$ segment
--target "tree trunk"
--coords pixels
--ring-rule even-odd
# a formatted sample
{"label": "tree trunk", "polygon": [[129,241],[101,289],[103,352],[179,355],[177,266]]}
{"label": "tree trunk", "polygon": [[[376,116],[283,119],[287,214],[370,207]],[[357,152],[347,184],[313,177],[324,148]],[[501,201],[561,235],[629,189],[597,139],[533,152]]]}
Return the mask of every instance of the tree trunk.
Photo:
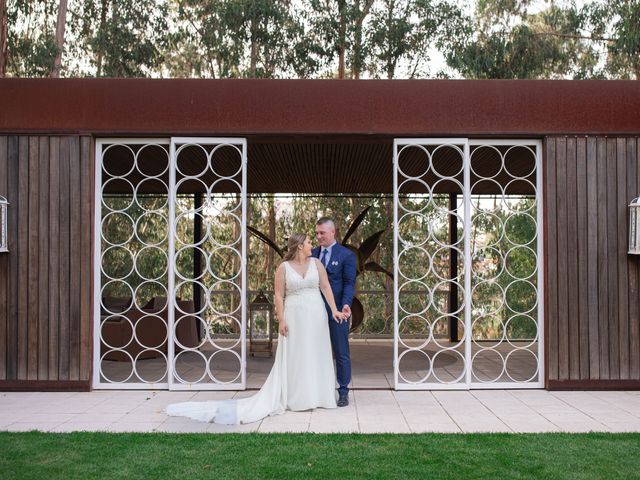
{"label": "tree trunk", "polygon": [[345,79],[345,61],[346,39],[346,5],[345,1],[339,1],[338,6],[340,19],[339,28],[339,42],[338,46],[339,52],[338,79]]}
{"label": "tree trunk", "polygon": [[50,76],[53,78],[58,78],[60,73],[61,63],[64,45],[67,9],[68,0],[60,0],[59,3],[58,14],[56,26],[56,45],[57,51],[53,67]]}
{"label": "tree trunk", "polygon": [[[107,11],[109,7],[109,0],[101,0],[101,12],[100,17],[99,32],[103,32],[106,27],[106,21]],[[99,77],[102,75],[103,51],[103,47],[101,43],[99,43],[99,49],[97,53],[97,57],[96,61],[97,69],[96,76]]]}
{"label": "tree trunk", "polygon": [[6,74],[7,54],[7,34],[8,26],[7,11],[6,0],[0,0],[0,78],[4,78]]}
{"label": "tree trunk", "polygon": [[251,39],[250,58],[250,68],[249,77],[252,78],[256,78],[256,77],[258,50],[259,45],[256,39],[255,31],[257,28],[255,19],[252,19],[250,23],[250,35]]}

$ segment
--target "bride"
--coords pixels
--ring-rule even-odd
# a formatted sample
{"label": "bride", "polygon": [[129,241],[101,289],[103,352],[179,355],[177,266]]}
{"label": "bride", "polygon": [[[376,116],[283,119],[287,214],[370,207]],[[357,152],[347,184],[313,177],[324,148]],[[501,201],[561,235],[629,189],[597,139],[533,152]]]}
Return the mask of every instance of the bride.
{"label": "bride", "polygon": [[218,401],[184,402],[169,405],[164,412],[171,416],[183,416],[202,421],[229,424],[251,423],[270,415],[282,414],[287,410],[300,411],[318,407],[327,408],[336,408],[335,376],[327,315],[321,291],[331,308],[333,320],[339,322],[346,320],[346,316],[337,310],[325,268],[318,259],[311,257],[312,244],[309,236],[302,234],[292,234],[288,240],[288,250],[275,275],[275,309],[279,324],[279,336],[274,365],[262,388],[252,397]]}

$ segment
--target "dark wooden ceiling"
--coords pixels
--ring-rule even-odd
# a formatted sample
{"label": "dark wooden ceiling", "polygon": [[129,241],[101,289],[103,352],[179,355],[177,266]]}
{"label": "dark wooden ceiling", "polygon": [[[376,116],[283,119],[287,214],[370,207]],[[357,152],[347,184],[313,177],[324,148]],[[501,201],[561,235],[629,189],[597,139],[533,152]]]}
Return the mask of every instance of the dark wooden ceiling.
{"label": "dark wooden ceiling", "polygon": [[[370,141],[249,141],[247,152],[247,193],[369,194],[374,193],[393,193],[393,139],[377,139]],[[499,151],[486,147],[472,147],[471,164],[473,171],[471,175],[472,193],[500,194],[500,187],[508,186],[506,194],[532,194],[535,183],[535,159],[528,150],[520,146],[506,154],[506,147],[499,147]],[[179,194],[202,192],[217,182],[213,188],[214,192],[237,192],[237,185],[232,181],[220,180],[220,176],[233,176],[240,168],[240,156],[233,148],[225,147],[215,152],[211,157],[215,172],[207,165],[206,154],[201,148],[189,148],[179,153],[177,160],[178,171],[176,177]],[[430,167],[428,154],[419,148],[411,146],[400,153],[399,160],[402,171],[411,176],[421,176],[421,180],[437,193],[462,193],[459,185],[463,184],[462,161],[459,153],[452,148],[427,149],[432,157]],[[141,193],[161,193],[164,188],[162,182],[147,180],[141,185],[143,177],[139,171],[153,175],[165,171],[159,178],[168,184],[167,162],[168,158],[166,151],[155,147],[138,156],[138,168],[133,168],[132,154],[125,148],[110,149],[104,158],[103,184],[111,178],[110,174],[123,175]],[[125,181],[111,180],[105,188],[105,193],[129,193],[132,189]],[[426,193],[426,187],[418,181],[403,183],[400,193]],[[501,154],[505,156],[506,169],[502,168]],[[526,178],[529,182],[514,180],[514,176]],[[184,181],[184,175],[199,177]],[[399,185],[407,178],[399,174]],[[441,177],[454,177],[458,183]],[[238,173],[233,179],[242,182]],[[489,181],[479,179],[484,178],[495,177]]]}

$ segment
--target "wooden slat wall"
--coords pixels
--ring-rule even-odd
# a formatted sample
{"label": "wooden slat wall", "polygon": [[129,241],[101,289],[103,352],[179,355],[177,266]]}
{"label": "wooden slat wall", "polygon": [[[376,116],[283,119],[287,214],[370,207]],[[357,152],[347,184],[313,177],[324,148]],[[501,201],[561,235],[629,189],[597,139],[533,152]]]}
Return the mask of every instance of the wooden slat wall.
{"label": "wooden slat wall", "polygon": [[0,254],[0,389],[33,385],[39,388],[88,388],[91,372],[91,321],[92,261],[91,257],[93,188],[93,139],[87,136],[0,136],[0,194],[9,200],[9,254]]}
{"label": "wooden slat wall", "polygon": [[547,374],[549,388],[640,387],[640,256],[628,256],[628,203],[640,193],[640,137],[593,137],[563,136],[545,138],[545,233]]}

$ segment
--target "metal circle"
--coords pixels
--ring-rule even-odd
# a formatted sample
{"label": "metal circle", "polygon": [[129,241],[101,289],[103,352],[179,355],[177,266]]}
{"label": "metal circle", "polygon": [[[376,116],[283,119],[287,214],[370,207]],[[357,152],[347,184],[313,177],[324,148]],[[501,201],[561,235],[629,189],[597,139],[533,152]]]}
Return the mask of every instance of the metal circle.
{"label": "metal circle", "polygon": [[[397,360],[397,371],[400,378],[406,383],[414,385],[425,383],[427,379],[432,373],[432,360],[424,350],[414,349],[408,349],[401,353]],[[428,362],[427,374],[415,382],[410,380],[406,379],[402,373],[401,366],[401,361],[409,352],[413,352],[422,353],[426,358]]]}
{"label": "metal circle", "polygon": [[[222,385],[226,385],[231,384],[237,380],[242,374],[242,361],[240,355],[233,350],[218,350],[213,353],[209,358],[207,362],[207,372],[211,380],[218,384]],[[232,380],[228,381],[222,381],[217,378],[213,373],[212,365],[212,361],[215,356],[224,353],[230,353],[234,355],[238,361],[238,373]]]}
{"label": "metal circle", "polygon": [[[458,317],[452,314],[450,315],[441,315],[431,324],[430,335],[436,345],[441,348],[447,350],[455,349],[462,345],[466,338],[465,323]],[[440,321],[448,321],[451,319],[455,319],[458,323],[458,327],[462,326],[463,335],[460,336],[460,340],[456,343],[451,345],[447,345],[439,342],[434,333],[435,327]]]}
{"label": "metal circle", "polygon": [[[430,335],[430,323],[424,316],[420,315],[408,315],[403,317],[402,317],[398,323],[398,340],[402,345],[408,349],[422,349],[428,345],[431,340]],[[426,338],[422,343],[416,346],[414,345],[410,345],[405,342],[404,333],[400,332],[404,324],[407,320],[412,318],[418,318],[424,321],[425,326],[424,329],[424,335]],[[408,338],[405,340],[413,340]]]}
{"label": "metal circle", "polygon": [[[216,340],[211,332],[210,325],[214,322],[208,322],[206,333],[206,339],[211,345],[220,350],[227,350],[235,348],[239,345],[242,339],[241,331],[242,327],[241,322],[235,317],[231,315],[219,315],[215,318],[216,320],[223,319],[231,319],[231,324],[235,323],[238,328],[239,332],[230,338],[233,343],[229,346],[223,346],[216,342]],[[227,338],[221,338],[221,340],[229,340],[228,336]]]}
{"label": "metal circle", "polygon": [[[400,275],[404,278],[408,280],[413,280],[417,281],[422,280],[427,277],[432,268],[432,259],[428,252],[427,252],[425,248],[418,246],[412,246],[402,250],[402,251],[398,257],[397,264],[397,270]],[[417,250],[425,254],[427,259],[427,264],[426,273],[418,278],[412,278],[405,275],[402,271],[401,267],[402,263],[401,258],[405,255],[410,255],[411,250]],[[415,267],[415,262],[411,265]]]}
{"label": "metal circle", "polygon": [[[421,315],[427,311],[431,305],[432,301],[432,291],[424,282],[420,281],[409,281],[404,283],[399,287],[398,292],[398,307],[405,313],[409,315]],[[409,311],[404,308],[400,299],[401,294],[403,289],[410,284],[418,284],[424,287],[428,293],[428,300],[427,304],[424,309],[415,312]]]}
{"label": "metal circle", "polygon": [[[428,240],[430,236],[431,230],[431,225],[428,218],[425,215],[417,213],[407,213],[400,218],[398,222],[398,226],[396,234],[398,238],[403,244],[408,245],[412,247],[420,247],[425,244]],[[413,243],[409,241],[402,236],[400,232],[400,227],[402,223],[407,221],[407,219],[413,217],[419,217],[423,218],[426,222],[428,226],[427,230],[424,237],[424,241],[420,243]]]}
{"label": "metal circle", "polygon": [[[120,245],[116,246],[110,246],[102,252],[101,257],[101,272],[107,279],[112,280],[123,280],[129,276],[133,272],[134,268],[134,259],[132,253],[126,248]],[[118,252],[116,251],[121,250],[124,252],[124,256],[129,258],[131,265],[128,269],[125,269],[126,273],[120,276],[116,276],[109,273],[107,269],[109,265],[113,265],[116,263],[106,262],[105,263],[105,259],[109,253],[114,251]]]}
{"label": "metal circle", "polygon": [[[442,179],[452,179],[457,176],[463,173],[464,169],[465,161],[465,155],[463,151],[459,146],[452,144],[440,144],[432,151],[429,159],[430,161],[430,167],[434,174],[438,177]],[[434,165],[434,157],[439,150],[449,148],[454,150],[460,157],[461,162],[460,165],[460,169],[455,173],[451,175],[443,175],[438,172]]]}
{"label": "metal circle", "polygon": [[[102,169],[109,175],[113,177],[125,177],[131,174],[135,168],[135,158],[136,154],[130,146],[124,143],[113,143],[104,148],[101,154],[101,163]],[[117,148],[117,147],[121,147],[127,150],[131,153],[131,158],[132,162],[131,164],[131,168],[127,171],[118,175],[112,173],[106,168],[105,163],[105,155],[109,150]]]}
{"label": "metal circle", "polygon": [[[105,296],[104,293],[108,286],[112,284],[116,284],[120,283],[121,284],[130,291],[131,295],[130,296],[133,300],[134,293],[132,288],[130,284],[121,280],[110,280],[101,287],[100,294],[100,303],[101,307],[110,314],[123,314],[124,312],[120,312],[110,311],[104,304],[102,300]],[[130,306],[125,312],[132,308]]]}
{"label": "metal circle", "polygon": [[[412,178],[403,181],[397,188],[397,204],[400,209],[408,213],[421,213],[431,205],[433,201],[432,191],[428,184],[424,180]],[[426,199],[424,206],[416,210],[417,209],[408,208],[408,205],[405,205],[402,200],[405,199],[409,200],[411,195],[418,196],[416,195],[424,196]],[[409,185],[414,182],[417,183],[425,188],[426,192],[420,193],[402,193],[401,188],[406,185]]]}
{"label": "metal circle", "polygon": [[[494,235],[490,242],[485,243],[485,247],[490,247],[499,245],[505,235],[504,230],[504,224],[498,215],[486,210],[478,210],[476,213],[472,213],[471,218],[471,229],[475,232],[479,232],[485,236],[485,238],[493,233],[497,232],[499,235]],[[490,222],[492,222],[493,230],[490,229],[482,225],[483,223],[487,224],[487,220],[482,220],[483,217],[491,218]]]}
{"label": "metal circle", "polygon": [[[508,148],[503,157],[505,160],[503,161],[504,167],[505,172],[512,178],[526,178],[532,175],[536,171],[537,165],[537,157],[536,153],[532,150],[530,146],[524,145],[513,145]],[[527,150],[533,157],[533,169],[529,172],[524,175],[517,176],[512,174],[509,170],[507,165],[506,158],[509,153],[516,148]]]}
{"label": "metal circle", "polygon": [[472,308],[479,308],[480,303],[473,299],[476,295],[476,290],[487,287],[488,286],[492,288],[497,288],[500,293],[500,303],[496,307],[489,311],[484,311],[479,315],[487,316],[495,313],[499,311],[505,304],[505,292],[501,286],[497,282],[493,281],[481,281],[472,287],[471,298],[471,302]]}
{"label": "metal circle", "polygon": [[[143,175],[148,178],[158,178],[165,174],[168,171],[170,163],[170,153],[166,149],[162,148],[162,144],[158,143],[149,143],[142,146],[135,154],[135,165],[137,170]],[[163,154],[166,158],[166,165],[164,169],[159,173],[153,174],[144,172],[140,166],[139,161],[141,155],[145,149],[152,148],[152,147],[161,150]]]}
{"label": "metal circle", "polygon": [[[161,382],[163,378],[167,375],[167,371],[168,361],[167,356],[160,350],[156,348],[146,348],[137,354],[133,365],[136,377],[144,383],[149,384],[156,384]],[[142,375],[138,371],[137,366],[139,357],[144,353],[151,351],[156,352],[160,354],[164,358],[165,362],[165,368],[158,379],[150,380],[145,380]]]}
{"label": "metal circle", "polygon": [[[526,383],[530,382],[537,377],[539,370],[539,359],[535,353],[525,348],[516,348],[508,353],[504,361],[505,366],[504,370],[509,379],[514,382],[519,383]],[[512,355],[519,353],[520,352],[526,352],[530,354],[534,358],[535,362],[534,364],[536,368],[532,376],[525,380],[518,380],[513,377],[509,372],[508,363]]]}
{"label": "metal circle", "polygon": [[[532,211],[537,207],[538,200],[537,195],[537,188],[531,181],[521,178],[510,180],[502,189],[503,195],[502,202],[506,209],[511,213],[524,213]],[[535,192],[535,200],[530,207],[522,210],[518,210],[513,208],[509,205],[508,198],[511,194],[508,194],[509,187],[516,182],[521,182],[528,183],[532,188],[533,192]],[[520,199],[528,197],[523,195],[517,195]]]}
{"label": "metal circle", "polygon": [[218,280],[212,284],[209,288],[205,290],[207,293],[207,299],[206,303],[216,315],[223,317],[231,316],[240,310],[242,302],[240,300],[234,310],[224,311],[218,310],[214,305],[212,301],[213,290],[221,290],[223,286],[229,286],[232,291],[234,290],[238,293],[225,294],[230,297],[235,296],[239,298],[241,297],[241,290],[239,286],[234,282],[227,280]]}
{"label": "metal circle", "polygon": [[[99,365],[99,373],[108,383],[117,384],[126,383],[134,374],[134,359],[126,350],[122,349],[112,349],[103,354],[100,358]],[[115,381],[110,379],[103,371],[102,366],[104,359],[108,354],[113,352],[119,352],[125,355],[130,358],[131,364],[131,371],[127,377],[123,380]]]}
{"label": "metal circle", "polygon": [[[204,175],[209,169],[209,155],[206,150],[203,146],[197,143],[186,143],[179,146],[175,151],[174,156],[175,160],[174,165],[177,172],[184,177],[192,179],[198,178]],[[180,164],[180,153],[188,147],[193,147],[198,148],[204,152],[204,157],[206,160],[203,170],[197,174],[193,175],[190,175],[180,169],[179,162]],[[176,186],[176,192],[177,190],[177,184]]]}
{"label": "metal circle", "polygon": [[[242,258],[240,254],[236,249],[229,247],[223,246],[216,248],[209,254],[208,259],[207,266],[207,270],[216,280],[223,281],[230,281],[235,279],[239,277],[242,272]],[[219,273],[212,268],[212,261],[214,260],[214,256],[221,251],[230,251],[232,256],[237,256],[238,260],[238,271],[230,276],[222,278]]]}
{"label": "metal circle", "polygon": [[[396,160],[397,158],[396,167],[398,171],[402,175],[407,178],[420,178],[428,172],[431,167],[431,154],[424,145],[404,145],[396,154]],[[427,166],[423,173],[419,175],[415,176],[409,175],[402,170],[401,165],[401,156],[404,151],[411,148],[416,148],[423,151],[427,156]]]}
{"label": "metal circle", "polygon": [[[144,211],[149,212],[160,211],[168,207],[169,196],[168,191],[168,187],[165,182],[158,178],[146,178],[141,181],[136,185],[134,195],[135,201],[138,206]],[[159,195],[165,195],[164,202],[159,206],[155,208],[151,209],[147,208],[140,200],[141,196],[140,190],[145,183],[149,184],[154,182],[159,183],[166,188],[166,193],[163,192]]]}
{"label": "metal circle", "polygon": [[[205,251],[201,248],[197,246],[191,245],[187,245],[182,247],[175,253],[174,260],[174,269],[176,277],[177,277],[184,281],[193,281],[202,279],[206,273],[206,268],[202,270],[196,278],[194,271],[194,275],[190,276],[185,275],[186,272],[182,272],[179,266],[181,256],[190,250],[193,250],[193,257],[195,260],[195,250],[198,250],[201,254],[201,258],[204,262],[206,264],[208,260],[208,257]],[[189,253],[186,253],[188,262]]]}
{"label": "metal circle", "polygon": [[[162,317],[154,313],[150,313],[144,315],[138,319],[134,328],[133,332],[133,336],[138,344],[145,349],[156,350],[166,343],[168,339],[168,329],[166,323]],[[163,339],[159,344],[155,345],[148,345],[142,342],[138,335],[138,329],[141,324],[148,318],[154,318],[159,320],[162,324],[165,335]]]}
{"label": "metal circle", "polygon": [[[538,323],[531,315],[525,314],[520,313],[512,316],[508,319],[504,326],[504,337],[509,345],[515,348],[527,348],[532,346],[538,341],[539,333],[539,327]],[[525,345],[516,345],[512,342],[516,339],[508,333],[509,329],[515,321],[519,317],[530,319],[535,329],[535,333],[534,337],[531,342]]]}
{"label": "metal circle", "polygon": [[[160,280],[168,271],[168,256],[166,251],[156,246],[145,246],[136,253],[135,257],[134,268],[137,274],[144,280]],[[139,260],[145,255],[154,250],[157,250],[159,253],[158,257],[163,258],[165,265],[161,272],[155,276],[147,276],[142,273],[149,273],[147,272],[142,272],[138,264]]]}
{"label": "metal circle", "polygon": [[[103,241],[109,245],[114,246],[121,246],[126,244],[132,240],[135,234],[134,222],[132,218],[127,213],[121,212],[111,212],[106,215],[102,218],[101,225],[101,237]],[[115,243],[111,241],[105,237],[105,222],[110,218],[119,218],[120,216],[124,218],[128,221],[130,228],[131,232],[129,236],[125,239],[119,243]],[[121,229],[118,230],[121,231]]]}
{"label": "metal circle", "polygon": [[[236,145],[228,143],[222,143],[216,145],[208,155],[208,163],[209,167],[218,177],[226,179],[231,179],[237,175],[242,172],[243,162],[243,157],[242,150]],[[225,176],[216,171],[213,164],[213,156],[215,152],[224,147],[230,147],[234,149],[240,156],[239,160],[240,164],[237,170],[231,175]]]}
{"label": "metal circle", "polygon": [[[117,213],[126,212],[134,203],[135,193],[135,189],[132,183],[128,179],[119,177],[113,177],[108,180],[102,184],[101,189],[101,203],[105,208],[111,212]],[[113,208],[105,202],[106,195],[105,194],[105,189],[110,182],[123,182],[129,185],[131,189],[131,194],[123,194],[117,198],[124,198],[131,197],[130,201],[122,208]]]}
{"label": "metal circle", "polygon": [[180,187],[187,182],[197,182],[201,184],[203,188],[203,193],[206,195],[208,191],[208,187],[206,183],[199,178],[190,177],[186,177],[179,180],[175,185],[174,189],[176,200],[175,204],[176,208],[176,213],[180,213],[176,216],[176,220],[180,216],[187,214],[200,212],[204,209],[207,203],[204,200],[199,208],[195,208],[195,203],[193,209],[189,208],[185,208],[185,205],[181,204],[178,200],[177,196],[182,194],[178,191]]}
{"label": "metal circle", "polygon": [[202,318],[196,314],[186,313],[178,318],[174,323],[173,330],[173,343],[181,349],[184,350],[197,350],[203,347],[207,341],[206,336],[201,339],[199,344],[193,347],[188,347],[184,345],[179,341],[177,333],[177,329],[180,322],[186,319],[197,320],[202,326],[204,331],[207,332],[208,331],[206,322]]}
{"label": "metal circle", "polygon": [[481,315],[475,318],[472,323],[472,330],[471,341],[475,344],[479,346],[479,341],[484,340],[494,342],[497,344],[490,347],[482,347],[486,349],[497,348],[504,341],[505,337],[505,326],[502,321],[498,317],[498,322],[500,326],[501,333],[499,338],[488,338],[484,339],[479,336],[474,334],[475,331],[477,331],[477,326],[481,324],[482,321],[488,318],[495,317],[495,314],[491,314],[487,315]]}
{"label": "metal circle", "polygon": [[[531,248],[527,246],[516,246],[509,249],[506,253],[504,262],[506,271],[509,275],[518,280],[525,280],[529,279],[534,276],[537,272],[538,267],[537,256],[536,252]],[[520,249],[527,250],[532,253],[533,263],[533,268],[531,272],[527,275],[521,276],[515,274],[518,273],[513,271],[509,267],[509,259],[513,252]]]}
{"label": "metal circle", "polygon": [[[200,212],[184,212],[177,215],[174,219],[174,225],[175,231],[174,238],[178,240],[182,244],[188,246],[199,246],[207,241],[207,235],[202,235],[202,238],[198,242],[194,242],[192,238],[183,239],[179,233],[179,224],[184,218],[187,223],[187,226],[195,222],[195,218],[191,219],[188,217],[198,215],[202,216]],[[188,231],[188,227],[183,230]]]}
{"label": "metal circle", "polygon": [[[134,232],[137,240],[142,244],[146,246],[156,246],[160,245],[167,239],[168,235],[168,222],[165,216],[157,212],[148,211],[143,214],[136,220]],[[154,216],[159,218],[161,223],[165,224],[167,228],[153,228],[153,231],[157,232],[164,233],[160,239],[156,238],[156,242],[150,241],[144,241],[150,239],[143,239],[139,233],[140,225],[149,218],[153,218]],[[155,222],[151,221],[152,225]]]}
{"label": "metal circle", "polygon": [[[126,315],[122,314],[113,314],[106,317],[100,321],[100,327],[99,336],[101,343],[105,345],[108,349],[115,350],[125,349],[127,347],[133,342],[134,338],[134,331],[135,327],[131,321]],[[120,318],[128,323],[131,329],[131,335],[127,343],[123,345],[118,346],[109,344],[103,337],[103,329],[104,325],[108,322],[110,318]]]}
{"label": "metal circle", "polygon": [[[484,348],[477,351],[473,356],[471,360],[471,370],[474,376],[478,382],[487,384],[495,382],[501,378],[505,372],[505,360],[501,353],[497,349]],[[502,368],[499,374],[495,378],[491,378],[487,380],[483,380],[478,377],[475,372],[474,363],[479,354],[487,353],[496,354],[500,359],[501,364]]]}
{"label": "metal circle", "polygon": [[[238,198],[236,194],[229,194],[217,193],[217,194],[213,192],[214,187],[218,181],[217,179],[207,190],[207,195],[205,202],[208,207],[218,212],[232,213],[240,209],[242,202],[241,198]],[[221,199],[230,199],[234,201],[235,205],[233,204],[230,206],[233,208],[222,208],[215,203]],[[232,179],[229,179],[224,181],[235,182],[239,189],[238,193],[242,193],[242,188],[238,182]]]}
{"label": "metal circle", "polygon": [[[242,241],[242,229],[241,227],[242,223],[239,217],[232,213],[225,212],[223,215],[226,215],[236,220],[238,228],[236,229],[237,235],[235,239],[232,239],[231,243],[224,243],[220,241],[218,236],[214,234],[214,227],[213,222],[207,222],[207,235],[210,240],[216,245],[220,247],[226,248],[230,248],[238,244]],[[223,222],[221,222],[214,226],[219,227],[220,227]],[[233,227],[231,230],[233,231]]]}
{"label": "metal circle", "polygon": [[[480,179],[495,179],[501,172],[505,168],[504,161],[504,156],[496,146],[492,145],[480,145],[475,149],[470,154],[469,160],[470,172],[476,176]],[[488,176],[479,174],[473,167],[473,157],[477,152],[483,149],[487,149],[495,151],[497,153],[500,160],[500,167],[494,175]]]}
{"label": "metal circle", "polygon": [[[464,272],[464,268],[459,269],[457,277],[451,278],[448,276],[442,276],[438,273],[438,269],[435,267],[440,252],[449,252],[441,257],[448,259],[448,263],[451,263],[451,256],[450,251],[455,250],[458,254],[458,262],[462,261],[464,258],[464,252],[456,246],[447,246],[443,247],[441,246],[436,250],[431,258],[431,270],[437,279],[443,281],[454,280],[460,280]],[[445,262],[439,262],[442,263],[447,263]],[[447,270],[447,274],[449,273]]]}
{"label": "metal circle", "polygon": [[[538,290],[536,286],[531,281],[527,280],[515,280],[509,284],[506,288],[504,292],[505,305],[514,313],[527,313],[531,312],[537,308],[538,302]],[[532,288],[535,293],[535,301],[533,305],[530,309],[522,311],[514,309],[512,305],[509,302],[507,297],[510,290],[518,283],[522,283],[527,284]]]}
{"label": "metal circle", "polygon": [[[454,315],[459,313],[463,311],[465,306],[463,301],[457,310],[452,312],[445,311],[439,310],[437,302],[433,301],[433,298],[440,285],[448,284],[457,285],[458,287],[458,291],[464,293],[464,286],[460,282],[453,280],[445,280],[439,282],[434,286],[433,291],[434,292],[431,297],[432,299],[432,304],[436,311],[442,315]],[[448,293],[451,290],[447,290]]]}
{"label": "metal circle", "polygon": [[[188,280],[181,282],[177,283],[174,287],[174,294],[177,298],[180,288],[186,285],[195,284],[199,285],[202,291],[207,291],[207,289],[204,284],[204,283],[198,280]],[[176,310],[182,313],[196,315],[202,314],[205,310],[207,306],[206,302],[203,302],[201,309],[197,311],[192,313],[188,312],[184,312],[176,302],[175,306]]]}
{"label": "metal circle", "polygon": [[[448,349],[443,349],[436,352],[431,360],[433,378],[438,382],[442,384],[454,384],[459,382],[465,377],[467,368],[465,357],[457,350],[450,348],[446,348]],[[454,353],[458,355],[462,360],[462,371],[458,377],[453,380],[449,381],[442,380],[437,376],[435,363],[438,355],[445,354],[449,354]]]}
{"label": "metal circle", "polygon": [[[207,367],[208,361],[205,355],[201,351],[189,349],[185,349],[174,356],[173,369],[172,374],[180,383],[185,384],[197,384],[203,381],[207,375]],[[186,353],[192,353],[203,358],[204,364],[203,374],[198,380],[194,381],[186,381],[179,375],[177,370],[179,357]]]}
{"label": "metal circle", "polygon": [[[472,265],[472,271],[474,279],[477,279],[483,281],[497,280],[500,275],[505,271],[505,260],[501,252],[498,248],[490,246],[492,247],[483,247],[476,250],[471,259]],[[493,275],[482,276],[480,273],[481,270],[479,265],[476,266],[476,263],[483,262],[486,257],[486,253],[494,252],[497,253],[489,257],[493,259],[497,259],[498,265]],[[483,259],[479,260],[482,255]],[[485,272],[487,269],[485,266]]]}
{"label": "metal circle", "polygon": [[[513,213],[507,216],[507,218],[504,223],[504,233],[505,237],[511,244],[519,246],[524,246],[529,245],[536,240],[538,236],[537,227],[537,223],[534,217],[527,212],[520,212],[518,213]],[[509,229],[510,222],[518,221],[518,218],[523,218],[523,217],[531,220],[533,227],[534,234],[531,239],[524,243],[520,243],[516,241],[509,234],[510,227]],[[520,228],[513,227],[512,229],[513,231],[520,230]]]}
{"label": "metal circle", "polygon": [[[473,183],[470,188],[469,195],[472,196],[477,196],[479,197],[488,194],[478,193],[477,190],[477,186],[484,184],[494,184],[496,187],[496,191],[500,192],[499,194],[503,199],[504,195],[504,190],[501,184],[497,180],[490,178],[481,178]],[[484,210],[477,207],[473,207],[479,210]],[[498,196],[498,194],[490,194],[493,195]]]}
{"label": "metal circle", "polygon": [[[147,303],[153,299],[157,297],[161,297],[168,298],[167,287],[160,282],[153,280],[148,280],[139,284],[135,289],[133,297],[133,303],[140,311],[144,311],[144,306],[139,303],[138,295],[140,291],[148,286],[160,286],[159,290],[165,295],[154,295],[147,299],[145,303]],[[167,308],[168,302],[165,302],[164,307],[157,311],[159,312],[163,311]]]}

